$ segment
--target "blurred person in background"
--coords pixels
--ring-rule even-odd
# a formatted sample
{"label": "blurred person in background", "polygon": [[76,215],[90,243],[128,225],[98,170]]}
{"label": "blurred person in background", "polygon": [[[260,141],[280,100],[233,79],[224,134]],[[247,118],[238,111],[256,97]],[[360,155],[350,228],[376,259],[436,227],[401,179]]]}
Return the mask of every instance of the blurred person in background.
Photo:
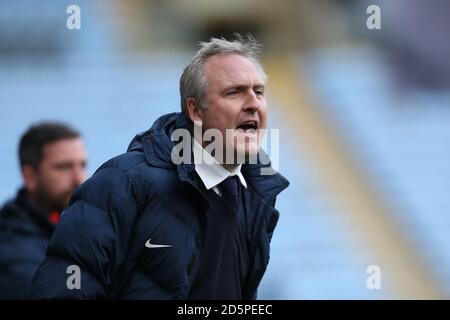
{"label": "blurred person in background", "polygon": [[[32,296],[36,298],[59,299],[254,299],[269,261],[269,246],[279,215],[275,207],[276,196],[290,183],[278,173],[262,175],[261,168],[271,169],[269,163],[218,162],[205,148],[209,143],[192,139],[192,126],[201,123],[202,130],[213,129],[221,133],[221,143],[227,128],[232,132],[231,141],[241,136],[247,139],[229,148],[234,154],[259,155],[260,129],[265,129],[267,124],[267,105],[264,93],[266,78],[258,59],[259,45],[253,38],[245,39],[239,36],[234,42],[214,38],[202,44],[192,61],[185,69],[180,79],[181,111],[161,116],[149,130],[136,136],[130,144],[127,152],[108,161],[76,191],[51,240],[46,258],[39,268],[33,280]],[[172,155],[175,145],[173,137],[175,130],[188,134],[183,142],[187,148],[183,150],[189,159],[180,163],[174,161]],[[79,269],[78,282],[75,271],[68,275],[66,271],[75,266]],[[221,146],[227,148],[230,141],[227,136]]]}
{"label": "blurred person in background", "polygon": [[65,209],[74,190],[86,179],[86,150],[82,139],[77,131],[65,124],[45,122],[30,127],[20,140],[19,151],[20,166],[23,179],[23,186],[18,192],[15,198],[7,202],[0,211],[0,299],[26,299],[29,295],[32,278],[37,268],[44,258],[47,245],[56,225],[60,218],[60,213]]}

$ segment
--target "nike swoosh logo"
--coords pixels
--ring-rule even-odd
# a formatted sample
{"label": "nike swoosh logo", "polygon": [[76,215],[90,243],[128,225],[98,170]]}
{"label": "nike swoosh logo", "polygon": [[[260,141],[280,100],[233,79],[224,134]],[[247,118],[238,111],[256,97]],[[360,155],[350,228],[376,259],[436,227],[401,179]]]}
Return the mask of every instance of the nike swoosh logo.
{"label": "nike swoosh logo", "polygon": [[166,245],[152,244],[150,241],[152,240],[150,239],[146,241],[145,246],[145,247],[150,248],[168,248],[173,246],[171,245]]}

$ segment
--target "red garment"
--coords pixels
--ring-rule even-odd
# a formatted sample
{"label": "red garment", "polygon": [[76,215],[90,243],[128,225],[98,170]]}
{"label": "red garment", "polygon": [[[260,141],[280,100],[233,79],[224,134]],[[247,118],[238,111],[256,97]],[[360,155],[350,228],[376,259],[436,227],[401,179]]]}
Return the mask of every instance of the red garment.
{"label": "red garment", "polygon": [[60,213],[56,211],[49,213],[48,219],[52,225],[56,225],[59,222],[60,218]]}

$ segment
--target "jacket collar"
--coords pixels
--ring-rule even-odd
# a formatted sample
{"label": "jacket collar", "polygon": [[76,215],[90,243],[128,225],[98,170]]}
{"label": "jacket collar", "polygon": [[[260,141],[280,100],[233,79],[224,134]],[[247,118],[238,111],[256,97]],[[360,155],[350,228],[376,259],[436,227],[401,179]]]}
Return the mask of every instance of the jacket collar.
{"label": "jacket collar", "polygon": [[[46,212],[45,210],[37,206],[31,199],[26,192],[25,187],[21,187],[17,193],[16,198],[9,203],[13,211],[17,213],[16,218],[21,218],[14,221],[20,225],[19,228],[22,229],[27,229],[28,231],[35,230],[39,230],[47,232],[49,235],[53,232],[56,223],[51,222],[51,213]],[[34,224],[24,223],[22,219],[30,219],[36,223],[40,227],[36,229],[36,225]],[[58,216],[59,218],[59,213],[55,212]]]}

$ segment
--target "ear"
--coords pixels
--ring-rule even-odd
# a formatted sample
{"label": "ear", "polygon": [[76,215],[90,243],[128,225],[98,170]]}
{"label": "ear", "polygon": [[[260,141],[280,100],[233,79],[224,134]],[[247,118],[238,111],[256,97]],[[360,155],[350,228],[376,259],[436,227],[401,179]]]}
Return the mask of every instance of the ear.
{"label": "ear", "polygon": [[22,166],[21,171],[25,187],[25,188],[28,192],[32,193],[36,192],[37,186],[37,180],[38,178],[36,169],[30,165],[26,165]]}
{"label": "ear", "polygon": [[198,104],[195,98],[188,98],[186,102],[189,115],[190,118],[193,123],[198,123],[198,122],[202,123],[203,119],[203,110]]}

